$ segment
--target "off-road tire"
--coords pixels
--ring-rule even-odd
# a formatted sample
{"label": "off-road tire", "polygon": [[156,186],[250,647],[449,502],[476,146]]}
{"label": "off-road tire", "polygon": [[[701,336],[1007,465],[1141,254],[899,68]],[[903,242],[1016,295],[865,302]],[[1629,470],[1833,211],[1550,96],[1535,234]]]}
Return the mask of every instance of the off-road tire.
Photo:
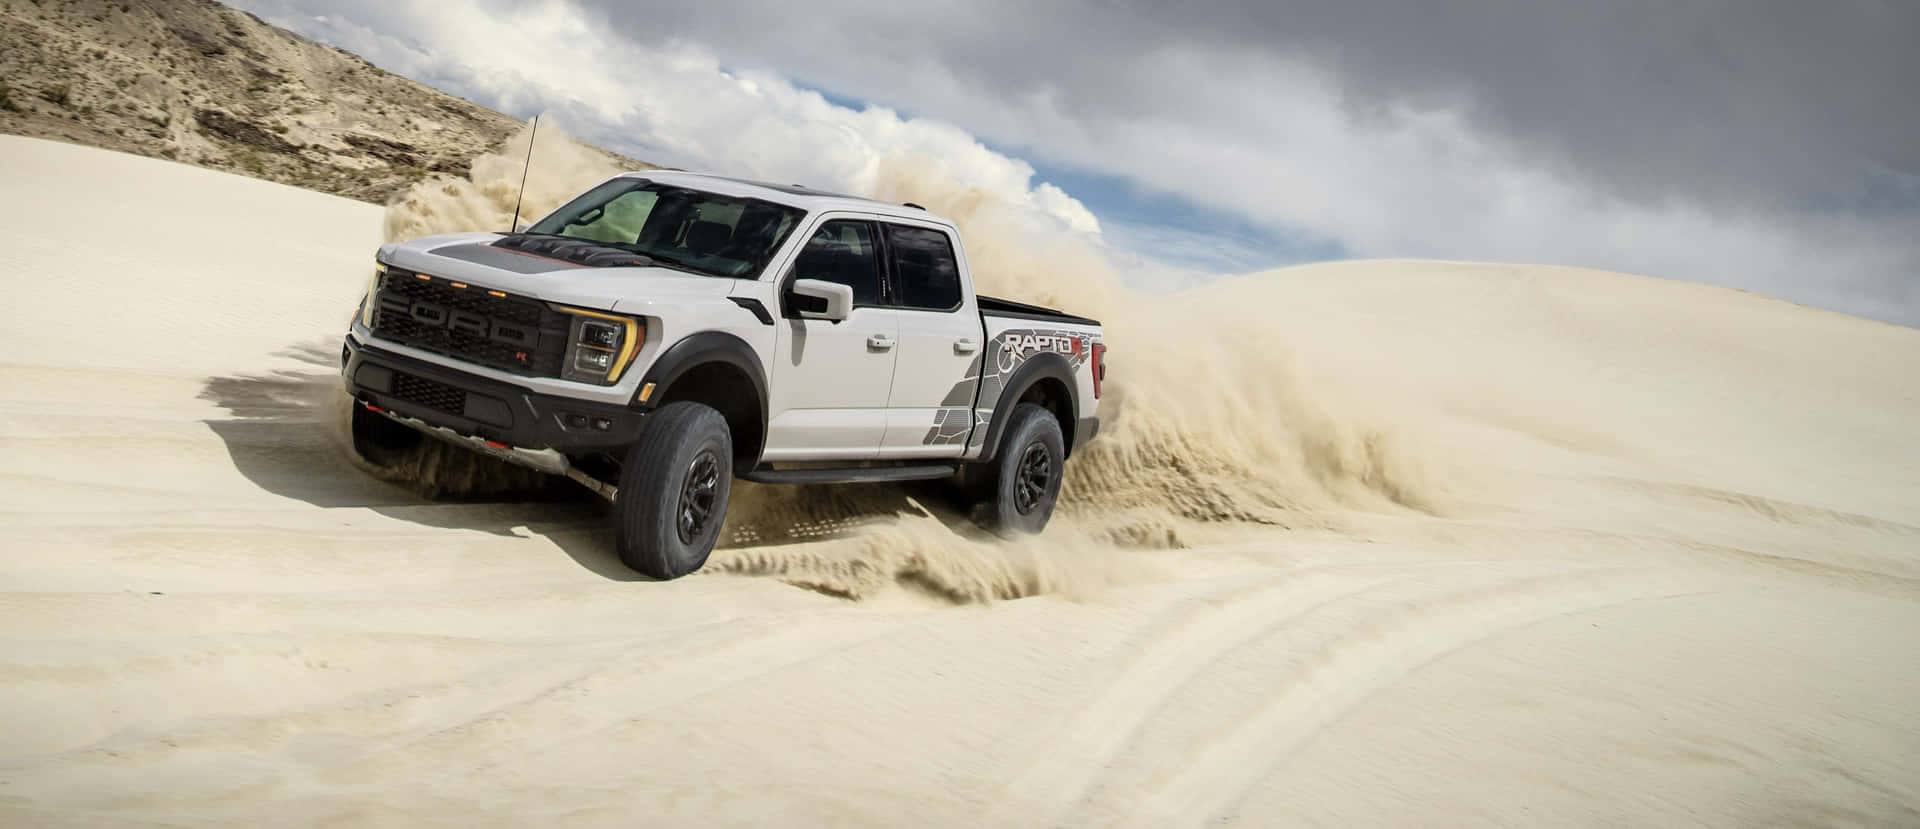
{"label": "off-road tire", "polygon": [[625,453],[613,515],[619,557],[630,569],[665,581],[691,573],[703,566],[718,539],[725,514],[732,481],[732,444],[726,421],[718,411],[701,403],[682,401],[667,404],[651,415],[639,441]]}
{"label": "off-road tire", "polygon": [[1001,448],[993,460],[981,465],[988,474],[982,476],[982,500],[974,513],[983,527],[1000,535],[1037,534],[1046,526],[1056,503],[1064,472],[1065,446],[1061,427],[1053,413],[1038,405],[1023,402],[1011,413]]}

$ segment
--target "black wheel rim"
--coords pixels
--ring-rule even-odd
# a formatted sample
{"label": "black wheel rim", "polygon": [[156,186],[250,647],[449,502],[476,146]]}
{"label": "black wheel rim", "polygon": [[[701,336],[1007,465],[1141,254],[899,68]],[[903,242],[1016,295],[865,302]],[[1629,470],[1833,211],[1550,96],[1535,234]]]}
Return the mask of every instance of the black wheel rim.
{"label": "black wheel rim", "polygon": [[1044,444],[1036,442],[1027,447],[1020,459],[1015,475],[1014,505],[1020,514],[1030,514],[1043,503],[1054,476],[1052,459]]}
{"label": "black wheel rim", "polygon": [[683,544],[694,544],[705,532],[713,522],[719,482],[719,466],[713,451],[702,451],[691,463],[680,496],[676,521],[679,537]]}

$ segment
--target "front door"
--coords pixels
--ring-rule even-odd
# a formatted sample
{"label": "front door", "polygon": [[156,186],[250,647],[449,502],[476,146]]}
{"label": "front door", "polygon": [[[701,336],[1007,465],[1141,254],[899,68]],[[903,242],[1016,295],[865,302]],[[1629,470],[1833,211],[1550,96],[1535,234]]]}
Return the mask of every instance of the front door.
{"label": "front door", "polygon": [[[831,220],[819,226],[782,282],[782,319],[778,322],[771,382],[770,416],[764,461],[835,460],[874,459],[886,431],[888,399],[898,352],[898,312],[882,304],[879,247],[874,224],[863,220]],[[839,322],[799,319],[792,309],[795,298],[785,289],[796,277],[848,284],[853,289],[854,306],[848,319]]]}

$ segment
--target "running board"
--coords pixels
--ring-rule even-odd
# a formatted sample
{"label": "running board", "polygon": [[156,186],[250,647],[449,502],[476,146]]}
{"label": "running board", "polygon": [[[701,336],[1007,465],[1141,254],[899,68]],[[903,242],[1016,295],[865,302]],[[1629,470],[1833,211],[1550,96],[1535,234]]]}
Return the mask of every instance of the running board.
{"label": "running board", "polygon": [[949,464],[907,466],[795,469],[757,469],[742,477],[748,481],[771,484],[819,484],[895,482],[944,478],[954,474],[956,467]]}

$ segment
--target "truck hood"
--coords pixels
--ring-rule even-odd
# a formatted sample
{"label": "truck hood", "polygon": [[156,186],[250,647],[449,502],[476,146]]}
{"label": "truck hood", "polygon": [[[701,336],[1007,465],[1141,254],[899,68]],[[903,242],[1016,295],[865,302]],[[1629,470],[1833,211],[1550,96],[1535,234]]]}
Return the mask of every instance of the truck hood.
{"label": "truck hood", "polygon": [[719,297],[728,294],[736,285],[735,279],[687,274],[681,271],[649,266],[591,267],[490,245],[503,235],[498,233],[467,233],[430,236],[380,247],[379,260],[406,269],[546,301],[593,309],[638,312],[659,299]]}

